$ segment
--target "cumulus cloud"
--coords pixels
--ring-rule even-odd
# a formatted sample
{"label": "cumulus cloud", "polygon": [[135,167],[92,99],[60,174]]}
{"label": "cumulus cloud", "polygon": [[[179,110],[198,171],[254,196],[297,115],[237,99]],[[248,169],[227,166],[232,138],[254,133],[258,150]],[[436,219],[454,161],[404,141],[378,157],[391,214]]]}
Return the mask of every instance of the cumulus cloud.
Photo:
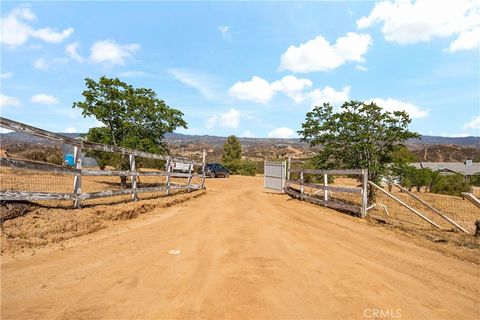
{"label": "cumulus cloud", "polygon": [[404,111],[408,113],[412,119],[415,118],[424,118],[428,116],[428,110],[420,108],[420,107],[408,102],[404,102],[394,99],[390,98],[386,99],[378,98],[369,99],[364,102],[367,103],[374,102],[385,110],[390,112],[397,111]]}
{"label": "cumulus cloud", "polygon": [[357,20],[357,27],[364,28],[370,27],[376,24],[382,24],[382,33],[387,41],[403,44],[426,42],[434,38],[444,38],[454,36],[455,38],[450,44],[448,50],[452,52],[460,50],[465,50],[478,48],[480,44],[480,3],[476,0],[444,0],[440,1],[430,0],[419,0],[415,2],[407,0],[400,1],[384,1],[377,3],[369,15]]}
{"label": "cumulus cloud", "polygon": [[305,99],[305,90],[311,87],[313,83],[308,79],[303,79],[290,75],[288,75],[279,80],[270,83],[266,80],[257,76],[252,77],[252,79],[248,81],[235,83],[229,90],[230,95],[241,100],[245,100],[264,104],[268,102],[279,92],[283,93],[298,103]]}
{"label": "cumulus cloud", "polygon": [[9,96],[4,94],[0,94],[0,107],[14,106],[18,106],[20,105],[20,101],[16,98],[12,96]]}
{"label": "cumulus cloud", "polygon": [[134,43],[130,44],[121,45],[112,40],[104,40],[102,41],[98,41],[93,44],[91,48],[91,53],[89,58],[90,62],[103,64],[107,66],[121,65],[125,65],[126,61],[133,58],[133,53],[137,52],[141,48],[139,44]]}
{"label": "cumulus cloud", "polygon": [[273,138],[290,138],[294,136],[294,132],[292,129],[285,127],[280,127],[273,130],[268,133],[268,137]]}
{"label": "cumulus cloud", "polygon": [[469,122],[464,125],[463,129],[480,129],[480,116],[476,116],[478,117],[475,117]]}
{"label": "cumulus cloud", "polygon": [[222,127],[231,128],[237,128],[240,123],[240,119],[241,115],[239,110],[233,108],[228,111],[219,115],[214,115],[210,117],[207,118],[205,122],[205,127],[208,128],[212,128],[218,125]]}
{"label": "cumulus cloud", "polygon": [[335,44],[330,44],[324,37],[320,35],[313,39],[297,46],[292,45],[281,56],[280,70],[289,70],[302,73],[308,72],[332,70],[347,62],[352,61],[361,62],[365,61],[364,55],[372,44],[372,39],[370,35],[366,34],[358,34],[353,32],[349,32],[343,37],[338,38]]}
{"label": "cumulus cloud", "polygon": [[254,138],[256,135],[250,131],[248,130],[244,131],[240,136],[242,137],[249,138]]}
{"label": "cumulus cloud", "polygon": [[214,115],[208,118],[207,119],[205,123],[205,127],[208,128],[212,128],[216,125],[218,120],[218,116],[216,115]]}
{"label": "cumulus cloud", "polygon": [[11,72],[7,72],[5,73],[1,73],[0,75],[0,79],[8,79],[12,77],[13,77],[14,74]]}
{"label": "cumulus cloud", "polygon": [[213,99],[215,96],[215,90],[212,84],[216,81],[209,75],[189,70],[181,69],[168,69],[167,72],[173,76],[177,80],[189,86],[194,88],[199,91],[201,95],[209,99]]}
{"label": "cumulus cloud", "polygon": [[19,6],[11,11],[0,19],[0,27],[1,33],[0,42],[12,48],[25,44],[29,38],[36,38],[45,42],[52,43],[57,43],[61,42],[72,34],[74,30],[73,28],[68,28],[61,31],[56,31],[50,28],[44,28],[36,29],[30,24],[37,20],[36,16],[29,6]]}
{"label": "cumulus cloud", "polygon": [[274,91],[283,93],[294,100],[297,104],[298,103],[302,102],[305,98],[304,90],[311,87],[313,83],[308,79],[300,79],[291,75],[287,75],[289,76],[285,76],[280,80],[276,81],[271,84],[271,87]]}
{"label": "cumulus cloud", "polygon": [[236,128],[239,126],[240,120],[240,113],[238,110],[234,109],[230,109],[228,112],[221,114],[219,121],[219,124],[224,127],[232,128]]}
{"label": "cumulus cloud", "polygon": [[50,105],[54,104],[58,104],[59,102],[58,98],[54,96],[42,93],[40,94],[33,95],[30,99],[30,102],[37,104]]}
{"label": "cumulus cloud", "polygon": [[229,94],[241,100],[245,100],[254,102],[259,103],[266,103],[275,95],[275,90],[270,86],[269,82],[264,79],[257,76],[253,76],[251,80],[243,82],[236,82],[229,90]]}
{"label": "cumulus cloud", "polygon": [[84,61],[84,58],[79,54],[77,50],[79,46],[79,44],[78,42],[74,42],[74,43],[69,44],[65,47],[65,51],[68,57],[80,63]]}
{"label": "cumulus cloud", "polygon": [[351,87],[347,86],[338,91],[333,88],[329,86],[327,86],[322,89],[316,89],[310,92],[308,96],[311,102],[312,107],[321,105],[324,103],[329,103],[335,106],[341,106],[344,102],[349,100],[349,96]]}

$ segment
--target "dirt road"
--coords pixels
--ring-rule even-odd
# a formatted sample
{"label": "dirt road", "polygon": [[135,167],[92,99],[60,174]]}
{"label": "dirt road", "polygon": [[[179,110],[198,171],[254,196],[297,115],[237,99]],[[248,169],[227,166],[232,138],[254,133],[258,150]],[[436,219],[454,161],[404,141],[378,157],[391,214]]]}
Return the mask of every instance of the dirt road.
{"label": "dirt road", "polygon": [[[2,319],[97,319],[223,318],[236,319],[320,318],[325,319],[365,318],[440,319],[478,319],[480,315],[480,271],[477,265],[460,261],[394,236],[390,232],[350,217],[262,189],[262,178],[232,177],[228,179],[208,180],[208,194],[181,205],[164,209],[163,214],[142,220],[129,221],[126,229],[112,231],[109,235],[87,241],[83,239],[66,249],[47,252],[24,259],[2,263]],[[180,249],[180,255],[167,254],[170,249]]]}

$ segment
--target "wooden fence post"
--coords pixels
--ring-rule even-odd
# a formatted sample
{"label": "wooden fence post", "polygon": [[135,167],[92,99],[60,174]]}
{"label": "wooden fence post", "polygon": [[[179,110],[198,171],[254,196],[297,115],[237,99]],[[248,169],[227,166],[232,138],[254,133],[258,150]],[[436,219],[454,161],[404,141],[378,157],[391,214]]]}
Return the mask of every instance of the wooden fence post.
{"label": "wooden fence post", "polygon": [[326,187],[328,186],[328,175],[325,173],[323,176],[325,190],[324,188],[324,198],[325,206],[328,200],[328,191]]}
{"label": "wooden fence post", "polygon": [[205,189],[205,185],[206,169],[206,152],[204,148],[202,156],[202,177],[201,188],[204,189]]}
{"label": "wooden fence post", "polygon": [[361,205],[362,203],[361,214],[361,218],[365,218],[367,214],[368,198],[368,169],[362,169],[362,198]]}
{"label": "wooden fence post", "polygon": [[192,177],[194,173],[193,170],[194,169],[193,166],[194,166],[192,162],[189,167],[189,174],[188,181],[187,192],[190,192],[191,186]]}
{"label": "wooden fence post", "polygon": [[[74,207],[76,208],[80,208],[81,204],[80,196],[81,192],[82,178],[81,173],[74,175],[74,182],[73,191],[76,195],[76,198],[74,202]],[[74,158],[75,168],[79,170],[83,169],[82,168],[82,151],[81,147],[75,146],[74,147]]]}
{"label": "wooden fence post", "polygon": [[131,179],[131,183],[133,191],[132,196],[132,200],[135,201],[138,199],[136,190],[137,188],[137,176],[132,173],[136,172],[136,167],[135,156],[132,154],[130,154],[129,156],[130,168],[131,173],[132,171]]}
{"label": "wooden fence post", "polygon": [[287,180],[290,180],[290,176],[291,162],[291,157],[288,157],[287,168]]}
{"label": "wooden fence post", "polygon": [[[300,173],[300,180],[303,184],[304,180],[304,173],[302,168],[302,171]],[[301,188],[301,197],[303,200],[304,192],[304,187],[302,183]]]}
{"label": "wooden fence post", "polygon": [[171,163],[171,158],[170,156],[166,163],[167,169],[166,186],[166,195],[169,195],[170,193],[170,181]]}

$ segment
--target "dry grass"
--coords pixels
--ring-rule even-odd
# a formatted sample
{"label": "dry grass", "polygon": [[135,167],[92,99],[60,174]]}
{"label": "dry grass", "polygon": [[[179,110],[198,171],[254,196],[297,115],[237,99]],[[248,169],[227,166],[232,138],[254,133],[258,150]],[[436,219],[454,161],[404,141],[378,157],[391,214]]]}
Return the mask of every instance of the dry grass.
{"label": "dry grass", "polygon": [[[0,167],[0,190],[36,192],[69,193],[73,192],[73,183],[74,179],[73,175],[59,174],[32,170],[20,169],[13,169],[5,167]],[[82,176],[82,193],[90,193],[111,190],[118,190],[122,189],[119,177],[113,176]],[[140,176],[137,181],[137,188],[150,187],[159,187],[166,186],[166,177],[158,176]],[[131,200],[131,195],[125,195],[105,198],[86,200],[81,204],[85,206],[101,204],[111,204],[125,202]],[[64,208],[72,206],[71,201],[36,201],[35,203],[43,206]],[[165,194],[165,191],[157,191],[159,192],[141,193],[138,196],[139,199],[151,199]],[[186,185],[189,179],[185,178],[172,178],[170,180],[171,185]],[[199,178],[193,177],[192,184],[200,184],[201,182]],[[160,170],[145,168],[140,171],[158,171]],[[130,178],[128,176],[127,187],[130,188]],[[179,191],[172,190],[172,195]],[[106,168],[111,170],[113,168]]]}

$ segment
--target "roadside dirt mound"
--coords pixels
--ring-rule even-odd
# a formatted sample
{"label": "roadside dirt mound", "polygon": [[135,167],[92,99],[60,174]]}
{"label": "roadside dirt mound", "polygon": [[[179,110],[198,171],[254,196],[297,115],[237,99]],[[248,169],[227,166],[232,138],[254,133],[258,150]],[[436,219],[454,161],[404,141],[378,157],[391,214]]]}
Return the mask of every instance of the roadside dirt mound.
{"label": "roadside dirt mound", "polygon": [[[205,193],[205,191],[198,191],[191,193],[176,194],[171,196],[135,202],[130,202],[113,205],[99,205],[75,210],[73,209],[54,209],[35,206],[29,206],[25,204],[14,207],[20,210],[25,209],[28,213],[6,221],[2,224],[2,253],[6,252],[11,253],[28,248],[45,245],[49,243],[55,243],[72,238],[92,233],[106,227],[110,223],[115,221],[133,219],[142,214],[148,213],[157,208],[163,208],[187,201]],[[28,211],[24,208],[28,207]]]}

